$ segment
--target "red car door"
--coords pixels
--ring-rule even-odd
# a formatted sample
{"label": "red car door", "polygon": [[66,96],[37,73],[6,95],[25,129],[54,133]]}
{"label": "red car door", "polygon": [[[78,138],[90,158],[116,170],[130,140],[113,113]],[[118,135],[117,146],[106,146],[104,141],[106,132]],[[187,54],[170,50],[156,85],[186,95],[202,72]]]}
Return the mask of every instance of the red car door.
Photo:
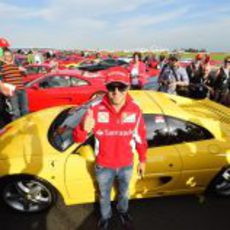
{"label": "red car door", "polygon": [[73,104],[71,90],[71,83],[70,78],[71,77],[67,76],[51,75],[53,76],[48,76],[43,78],[36,81],[31,85],[27,88],[28,97],[29,103],[29,108],[31,112],[46,108],[60,105]]}
{"label": "red car door", "polygon": [[90,99],[92,96],[98,92],[104,91],[104,86],[96,81],[92,81],[75,76],[72,76],[71,79],[71,83],[72,87],[71,90],[72,100],[73,104],[81,104],[86,101]]}

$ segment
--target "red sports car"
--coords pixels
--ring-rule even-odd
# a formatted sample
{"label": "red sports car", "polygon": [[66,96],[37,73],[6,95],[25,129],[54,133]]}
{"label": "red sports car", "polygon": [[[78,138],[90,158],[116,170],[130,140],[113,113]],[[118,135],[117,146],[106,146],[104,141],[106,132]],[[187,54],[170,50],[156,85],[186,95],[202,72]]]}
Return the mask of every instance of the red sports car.
{"label": "red sports car", "polygon": [[87,78],[79,74],[79,71],[71,70],[60,70],[56,72],[48,74],[33,81],[27,84],[26,89],[28,95],[29,105],[29,109],[31,112],[39,110],[45,108],[59,105],[74,104],[81,104],[96,95],[106,93],[106,88],[103,82],[95,78]]}

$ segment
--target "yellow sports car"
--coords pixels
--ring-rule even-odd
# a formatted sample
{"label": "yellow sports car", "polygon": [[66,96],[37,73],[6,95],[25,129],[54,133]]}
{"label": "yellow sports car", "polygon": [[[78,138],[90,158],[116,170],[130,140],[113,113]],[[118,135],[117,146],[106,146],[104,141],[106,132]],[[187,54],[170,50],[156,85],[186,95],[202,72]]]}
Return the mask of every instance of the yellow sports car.
{"label": "yellow sports car", "polygon": [[[230,110],[206,99],[197,101],[190,99],[161,93],[146,91],[130,91],[131,95],[142,108],[147,128],[148,151],[145,174],[143,178],[138,177],[136,170],[134,170],[130,188],[130,198],[141,198],[181,194],[204,193],[207,189],[219,195],[230,196]],[[92,136],[84,143],[80,145],[73,142],[72,135],[72,130],[80,121],[92,102],[92,100],[79,107],[64,106],[48,109],[27,115],[9,124],[0,131],[0,179],[1,197],[8,206],[20,212],[36,212],[49,208],[55,201],[58,194],[62,197],[66,205],[94,202],[97,198],[98,192],[94,177],[94,141]],[[114,187],[111,198],[114,199],[116,191]],[[137,164],[137,154],[135,154],[135,164]]]}
{"label": "yellow sports car", "polygon": [[84,67],[94,65],[99,63],[100,59],[85,59],[76,63],[72,62],[72,63],[65,64],[65,68],[74,69],[80,67]]}

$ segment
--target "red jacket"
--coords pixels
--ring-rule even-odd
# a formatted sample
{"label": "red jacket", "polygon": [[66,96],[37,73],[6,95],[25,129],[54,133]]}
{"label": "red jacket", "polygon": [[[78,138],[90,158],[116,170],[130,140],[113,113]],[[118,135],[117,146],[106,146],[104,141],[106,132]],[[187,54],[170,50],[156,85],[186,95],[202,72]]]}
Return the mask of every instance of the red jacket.
{"label": "red jacket", "polygon": [[[139,155],[140,162],[144,162],[146,159],[147,146],[145,125],[141,111],[137,104],[136,105],[128,94],[127,98],[126,103],[120,111],[117,113],[111,105],[107,96],[104,96],[102,100],[97,104],[92,106],[93,114],[95,121],[95,126],[93,131],[96,140],[95,147],[96,163],[102,166],[110,168],[118,168],[132,165],[133,161],[133,151],[135,147]],[[87,137],[87,133],[83,129],[83,123],[82,123],[74,129],[73,133],[73,137],[76,142],[83,142]]]}
{"label": "red jacket", "polygon": [[[138,72],[139,70],[139,75],[145,74],[147,70],[146,71],[147,68],[144,62],[140,61],[139,60]],[[131,72],[135,65],[136,64],[132,61],[131,61],[128,68],[128,71]]]}

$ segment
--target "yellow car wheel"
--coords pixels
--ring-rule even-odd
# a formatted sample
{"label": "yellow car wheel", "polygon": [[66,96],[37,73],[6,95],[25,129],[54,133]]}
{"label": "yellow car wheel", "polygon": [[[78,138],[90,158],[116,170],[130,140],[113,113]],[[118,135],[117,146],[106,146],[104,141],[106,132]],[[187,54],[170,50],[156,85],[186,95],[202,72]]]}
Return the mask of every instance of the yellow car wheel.
{"label": "yellow car wheel", "polygon": [[213,192],[219,196],[230,196],[230,168],[225,168],[217,177],[213,182],[213,184],[211,188]]}
{"label": "yellow car wheel", "polygon": [[9,207],[17,211],[24,213],[32,213],[39,212],[45,210],[49,208],[53,205],[56,200],[56,194],[53,188],[47,183],[43,181],[39,180],[35,178],[22,176],[17,176],[6,180],[2,186],[2,198],[4,203]]}

